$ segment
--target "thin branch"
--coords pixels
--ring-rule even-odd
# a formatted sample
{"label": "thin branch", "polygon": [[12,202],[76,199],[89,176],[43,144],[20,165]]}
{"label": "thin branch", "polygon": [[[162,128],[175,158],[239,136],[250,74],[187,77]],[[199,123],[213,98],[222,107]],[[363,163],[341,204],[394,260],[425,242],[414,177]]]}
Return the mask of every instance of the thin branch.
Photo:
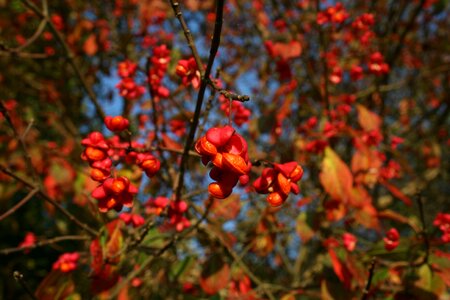
{"label": "thin branch", "polygon": [[422,226],[422,230],[420,231],[420,235],[422,236],[424,240],[425,250],[425,254],[423,258],[422,264],[424,264],[428,263],[429,253],[430,248],[429,241],[426,228],[426,224],[425,219],[423,205],[422,196],[420,192],[418,192],[416,196],[417,201],[419,210],[420,218]]}
{"label": "thin branch", "polygon": [[8,52],[15,53],[23,52],[21,51],[26,48],[35,42],[41,35],[45,28],[47,24],[47,20],[46,19],[42,19],[35,32],[32,36],[21,45],[16,48],[10,48],[9,47]]}
{"label": "thin branch", "polygon": [[[43,191],[39,189],[37,195],[54,206],[70,220],[76,224],[79,227],[84,230],[88,233],[93,236],[97,236],[99,233],[95,230],[90,227],[86,224],[82,222],[68,211],[60,204],[50,197]],[[6,167],[0,164],[0,171],[15,179],[24,184],[29,188],[33,190],[39,188],[33,184],[29,182],[25,179],[17,175]]]}
{"label": "thin branch", "polygon": [[35,242],[34,244],[20,247],[8,248],[7,248],[0,250],[0,255],[8,255],[12,253],[19,252],[32,249],[57,243],[63,241],[69,241],[67,240],[76,241],[74,240],[81,241],[86,241],[92,239],[88,236],[69,235],[67,236],[61,236],[50,239]]}
{"label": "thin branch", "polygon": [[247,95],[243,95],[237,94],[233,92],[223,89],[218,86],[214,80],[206,79],[208,80],[208,84],[215,90],[221,94],[227,99],[241,102],[245,102],[250,100],[250,97]]}
{"label": "thin branch", "polygon": [[3,101],[0,101],[0,111],[4,116],[7,122],[11,128],[12,129],[14,138],[18,141],[21,147],[27,166],[28,169],[34,181],[39,187],[41,186],[38,175],[33,165],[30,154],[28,153],[26,145],[24,140],[26,135],[33,124],[33,121],[30,122],[27,128],[24,133],[25,134],[20,135],[17,130],[10,117],[9,113],[4,104]]}
{"label": "thin branch", "polygon": [[7,56],[23,58],[40,59],[48,59],[49,57],[50,56],[45,53],[39,53],[19,52],[13,52],[8,50],[10,49],[5,49],[7,50],[0,50],[0,56]]}
{"label": "thin branch", "polygon": [[31,199],[32,199],[34,195],[35,195],[40,191],[38,190],[40,189],[36,188],[32,190],[24,197],[24,198],[11,208],[7,211],[4,214],[0,215],[0,222],[9,216],[14,213],[21,207],[25,204]]}
{"label": "thin branch", "polygon": [[38,300],[36,296],[34,295],[26,282],[25,282],[23,274],[18,271],[14,271],[13,274],[14,279],[19,283],[26,293],[31,299]]}
{"label": "thin branch", "polygon": [[180,4],[178,1],[174,0],[170,0],[171,5],[173,9],[174,13],[178,20],[182,28],[187,41],[197,65],[201,75],[201,77],[206,77],[202,61],[201,60],[196,47],[195,42],[193,38],[190,30],[187,25],[186,21],[184,19],[182,12],[180,8]]}
{"label": "thin branch", "polygon": [[374,274],[375,267],[376,263],[376,259],[377,258],[373,257],[371,263],[369,271],[369,276],[367,280],[367,282],[362,295],[361,300],[366,300],[369,294],[370,289],[372,281]]}
{"label": "thin branch", "polygon": [[[21,2],[39,16],[47,21],[48,26],[62,47],[65,55],[69,63],[75,72],[89,98],[94,106],[97,114],[102,121],[106,116],[96,96],[91,87],[87,84],[86,80],[82,74],[80,69],[75,60],[75,56],[65,41],[63,35],[59,32],[51,21],[45,8],[43,12],[34,4],[28,0],[21,0]],[[44,7],[46,7],[46,0],[43,0]]]}
{"label": "thin branch", "polygon": [[[193,143],[198,124],[205,93],[211,71],[220,43],[220,38],[222,27],[223,16],[224,0],[218,0],[216,6],[216,18],[213,36],[210,51],[210,53],[206,69],[201,79],[201,83],[197,99],[194,115],[192,120],[188,137],[185,143],[183,154],[181,158],[179,174],[174,187],[176,200],[180,200],[181,193],[184,183],[184,176],[188,155]],[[197,66],[201,69],[200,65]]]}
{"label": "thin branch", "polygon": [[110,294],[109,299],[113,299],[117,296],[124,286],[126,286],[131,280],[137,276],[150,265],[156,259],[165,253],[169,249],[174,245],[175,245],[177,241],[181,240],[193,231],[198,229],[201,223],[206,219],[209,212],[210,205],[208,205],[205,211],[201,217],[197,221],[194,225],[188,228],[182,232],[173,236],[170,241],[166,243],[166,245],[161,248],[152,256],[147,257],[141,264],[138,268],[129,273],[114,289]]}

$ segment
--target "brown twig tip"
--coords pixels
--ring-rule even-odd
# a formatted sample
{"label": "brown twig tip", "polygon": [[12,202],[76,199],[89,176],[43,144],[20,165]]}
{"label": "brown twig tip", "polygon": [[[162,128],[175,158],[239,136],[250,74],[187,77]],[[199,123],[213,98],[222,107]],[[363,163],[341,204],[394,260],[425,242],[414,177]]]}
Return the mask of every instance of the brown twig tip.
{"label": "brown twig tip", "polygon": [[23,274],[16,270],[16,271],[13,272],[13,276],[15,280],[19,283],[26,293],[31,299],[33,299],[37,300],[37,297],[33,294],[31,290],[25,282]]}
{"label": "brown twig tip", "polygon": [[220,93],[227,98],[227,99],[232,100],[243,102],[249,101],[250,99],[251,98],[247,95],[240,95],[229,91],[223,90],[219,90]]}

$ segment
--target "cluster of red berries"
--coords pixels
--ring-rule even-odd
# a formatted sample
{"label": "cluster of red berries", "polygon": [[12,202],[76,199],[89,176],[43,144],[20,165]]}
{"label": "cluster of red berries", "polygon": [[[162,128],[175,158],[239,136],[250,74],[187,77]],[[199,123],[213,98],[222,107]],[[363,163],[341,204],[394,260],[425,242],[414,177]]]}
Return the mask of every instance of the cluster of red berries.
{"label": "cluster of red berries", "polygon": [[160,215],[169,204],[170,203],[170,199],[166,197],[160,196],[159,196],[155,198],[149,198],[145,205],[145,211],[147,214],[151,214]]}
{"label": "cluster of red berries", "polygon": [[129,60],[118,63],[118,74],[122,79],[116,86],[119,90],[119,94],[123,97],[128,100],[135,100],[141,97],[145,92],[145,88],[142,86],[137,84],[134,80],[134,76],[137,69],[137,65]]}
{"label": "cluster of red berries", "polygon": [[131,224],[134,228],[142,226],[144,223],[145,225],[145,220],[142,216],[138,214],[126,213],[121,213],[119,217],[122,221],[123,220],[126,225],[130,225]]}
{"label": "cluster of red berries", "polygon": [[329,23],[340,24],[344,22],[349,16],[348,12],[345,9],[342,3],[338,2],[335,6],[331,6],[326,9],[327,10],[322,11],[317,14],[317,24],[322,25]]}
{"label": "cluster of red berries", "polygon": [[387,231],[386,235],[383,239],[384,243],[384,246],[387,251],[391,251],[397,247],[399,247],[398,246],[400,242],[400,237],[399,233],[396,228],[392,228],[388,231]]}
{"label": "cluster of red berries", "polygon": [[[93,197],[98,200],[98,207],[101,212],[106,212],[111,209],[119,211],[125,206],[132,207],[134,195],[139,191],[130,181],[127,177],[121,176],[116,176],[112,177],[111,174],[113,163],[113,159],[118,160],[124,157],[126,162],[132,164],[136,164],[150,177],[154,176],[160,169],[160,164],[159,160],[149,153],[138,153],[134,151],[127,153],[122,149],[117,153],[113,146],[116,145],[121,145],[117,135],[108,142],[100,132],[91,132],[86,139],[82,140],[81,144],[86,147],[82,154],[82,159],[88,161],[91,168],[90,177],[101,184],[91,193]],[[129,121],[121,116],[107,116],[104,121],[107,128],[116,133],[126,130],[129,125]]]}
{"label": "cluster of red berries", "polygon": [[352,23],[352,27],[356,30],[358,30],[365,31],[370,29],[375,23],[375,18],[373,14],[369,13],[364,13],[356,18]]}
{"label": "cluster of red berries", "polygon": [[377,76],[380,76],[389,73],[390,69],[390,68],[388,64],[384,62],[384,57],[380,52],[376,52],[370,55],[369,61],[368,68],[369,66],[369,71],[373,74]]}
{"label": "cluster of red berries", "polygon": [[191,225],[190,222],[184,215],[188,208],[188,206],[186,202],[182,200],[178,201],[172,201],[169,206],[168,213],[168,225],[170,228],[174,228],[177,232],[180,232],[187,228]]}
{"label": "cluster of red berries", "polygon": [[286,200],[290,192],[297,194],[300,192],[297,183],[301,178],[303,174],[303,168],[295,162],[290,162],[282,164],[273,163],[273,168],[265,168],[260,176],[254,181],[253,186],[258,193],[264,194],[268,194],[267,199],[270,205],[276,207],[282,205]]}
{"label": "cluster of red berries", "polygon": [[208,130],[205,136],[201,137],[197,142],[195,146],[196,151],[202,156],[202,161],[205,165],[211,162],[214,166],[211,170],[209,175],[215,182],[211,183],[208,188],[209,193],[216,198],[223,199],[229,196],[232,192],[233,188],[240,180],[242,184],[246,184],[249,179],[248,175],[251,165],[248,158],[247,147],[246,141],[235,131],[233,127],[227,125],[223,127],[215,127]]}
{"label": "cluster of red berries", "polygon": [[220,110],[222,110],[227,116],[230,115],[230,107],[233,118],[233,122],[238,126],[242,126],[243,124],[248,122],[251,115],[251,111],[244,106],[241,102],[237,101],[232,101],[226,98],[226,97],[222,95],[221,94],[219,98],[220,104]]}
{"label": "cluster of red berries", "polygon": [[366,46],[370,44],[374,39],[376,35],[372,30],[372,28],[375,23],[375,18],[373,14],[368,13],[364,13],[356,18],[351,25],[353,29],[353,33],[349,34],[348,41],[355,40],[359,41],[362,46]]}
{"label": "cluster of red berries", "polygon": [[82,140],[81,144],[86,147],[81,156],[82,159],[88,162],[91,168],[90,176],[94,181],[102,182],[108,178],[111,173],[112,161],[108,154],[108,152],[110,149],[109,145],[102,134],[99,132],[93,132],[88,135],[88,137]]}
{"label": "cluster of red berries", "polygon": [[156,99],[163,98],[167,98],[169,95],[169,90],[162,85],[162,81],[167,71],[170,60],[170,51],[167,46],[163,44],[154,48],[152,57],[150,59],[151,67],[149,71],[148,78],[149,83],[151,90],[152,97]]}
{"label": "cluster of red berries", "polygon": [[80,257],[80,254],[76,252],[72,252],[74,253],[65,253],[60,256],[57,261],[53,264],[52,269],[55,270],[59,270],[64,273],[67,273],[72,271],[76,269],[77,268],[77,264]]}
{"label": "cluster of red berries", "polygon": [[123,176],[121,176],[114,178],[110,177],[101,184],[95,188],[92,193],[92,197],[98,200],[98,207],[100,212],[106,212],[111,209],[115,209],[117,211],[121,211],[124,206],[128,207],[132,207],[134,195],[137,194],[138,190],[134,185],[130,183],[129,179]]}
{"label": "cluster of red berries", "polygon": [[196,62],[194,58],[192,56],[191,58],[179,61],[177,66],[176,69],[176,74],[182,78],[182,82],[184,86],[188,86],[190,83],[196,89],[200,86],[201,76],[201,75]]}
{"label": "cluster of red berries", "polygon": [[450,243],[450,214],[448,213],[438,213],[434,221],[433,220],[433,225],[438,227],[441,230],[442,234],[441,238],[442,242],[446,243]]}

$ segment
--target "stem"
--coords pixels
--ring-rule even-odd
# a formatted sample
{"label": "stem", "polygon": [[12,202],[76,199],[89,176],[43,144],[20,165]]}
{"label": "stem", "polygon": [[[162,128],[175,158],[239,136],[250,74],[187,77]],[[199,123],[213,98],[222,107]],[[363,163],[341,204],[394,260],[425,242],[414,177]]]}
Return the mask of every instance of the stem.
{"label": "stem", "polygon": [[427,233],[425,219],[423,206],[422,197],[420,192],[418,192],[417,195],[417,201],[419,209],[420,218],[422,226],[422,231],[421,229],[420,235],[423,237],[425,246],[425,255],[424,255],[422,264],[424,264],[428,263],[429,253],[429,249],[430,247]]}
{"label": "stem", "polygon": [[24,197],[24,198],[11,208],[7,211],[4,214],[0,215],[0,221],[4,220],[6,218],[17,211],[20,207],[27,203],[28,201],[32,199],[34,195],[35,195],[40,191],[38,190],[40,189],[36,188],[32,190]]}
{"label": "stem", "polygon": [[29,188],[33,190],[38,189],[37,195],[54,206],[62,213],[71,221],[73,222],[79,227],[84,230],[88,233],[93,236],[97,236],[99,233],[95,230],[90,227],[86,224],[82,222],[68,211],[60,204],[53,199],[49,197],[46,193],[33,184],[29,182],[21,177],[15,174],[10,170],[4,166],[0,164],[0,171],[21,182]]}
{"label": "stem", "polygon": [[202,77],[206,77],[205,74],[204,68],[196,47],[195,42],[184,18],[182,14],[182,12],[180,8],[180,4],[178,1],[170,0],[173,10],[182,28],[187,41],[197,65]]}
{"label": "stem", "polygon": [[35,248],[44,246],[54,244],[58,242],[71,240],[72,241],[77,240],[81,241],[85,241],[90,240],[90,237],[86,236],[70,235],[66,236],[61,236],[50,239],[39,241],[37,242],[32,245],[20,247],[8,248],[0,250],[0,255],[8,255],[12,253],[33,249]]}
{"label": "stem", "polygon": [[[189,134],[185,144],[183,154],[181,158],[179,174],[174,187],[176,201],[180,200],[181,192],[184,182],[184,176],[188,155],[194,140],[195,135],[198,124],[205,93],[214,60],[220,44],[220,38],[222,27],[224,0],[218,0],[216,10],[216,19],[208,63],[205,71],[201,79],[201,83],[194,114],[191,124]],[[200,70],[202,65],[197,64]],[[188,39],[188,43],[192,41]],[[177,15],[182,20],[182,18]]]}
{"label": "stem", "polygon": [[369,294],[370,289],[374,273],[376,261],[376,259],[377,258],[373,257],[371,263],[369,271],[369,276],[367,280],[366,286],[364,290],[362,295],[361,300],[366,300]]}

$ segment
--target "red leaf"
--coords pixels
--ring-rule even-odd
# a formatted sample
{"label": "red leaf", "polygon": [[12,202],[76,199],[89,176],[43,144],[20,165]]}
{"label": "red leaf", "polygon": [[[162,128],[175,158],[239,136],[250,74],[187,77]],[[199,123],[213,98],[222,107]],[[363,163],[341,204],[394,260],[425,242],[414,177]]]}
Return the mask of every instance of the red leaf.
{"label": "red leaf", "polygon": [[230,278],[230,269],[228,264],[224,263],[220,255],[219,254],[215,254],[205,263],[203,269],[200,280],[200,285],[204,291],[206,293],[210,295],[216,294],[220,290],[226,287]]}
{"label": "red leaf", "polygon": [[351,191],[353,183],[353,177],[348,167],[330,147],[325,148],[325,155],[322,164],[322,168],[319,177],[321,183],[324,188],[333,200],[337,200],[342,201],[346,203],[349,198]]}
{"label": "red leaf", "polygon": [[35,293],[36,298],[42,300],[67,299],[75,290],[75,286],[72,280],[68,275],[57,270],[52,270],[42,281],[37,289]]}
{"label": "red leaf", "polygon": [[406,205],[411,206],[412,204],[412,200],[407,196],[399,189],[395,186],[391,184],[384,180],[381,181],[381,182],[389,191],[392,195],[405,203]]}
{"label": "red leaf", "polygon": [[351,274],[345,265],[343,265],[337,256],[333,248],[329,248],[328,251],[332,263],[333,269],[335,273],[340,280],[344,284],[345,288],[349,289],[351,284]]}

